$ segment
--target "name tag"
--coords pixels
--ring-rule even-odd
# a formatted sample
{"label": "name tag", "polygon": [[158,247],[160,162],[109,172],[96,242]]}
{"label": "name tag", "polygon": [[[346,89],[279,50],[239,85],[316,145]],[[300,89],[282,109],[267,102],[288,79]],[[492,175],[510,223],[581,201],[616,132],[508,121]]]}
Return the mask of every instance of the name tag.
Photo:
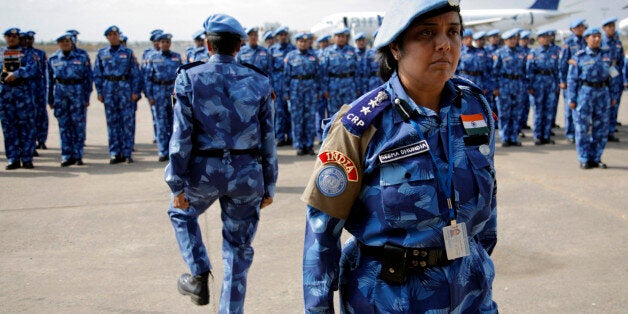
{"label": "name tag", "polygon": [[420,154],[426,152],[430,150],[429,145],[425,139],[417,143],[405,146],[384,152],[378,156],[381,164],[387,163],[401,159],[411,156]]}

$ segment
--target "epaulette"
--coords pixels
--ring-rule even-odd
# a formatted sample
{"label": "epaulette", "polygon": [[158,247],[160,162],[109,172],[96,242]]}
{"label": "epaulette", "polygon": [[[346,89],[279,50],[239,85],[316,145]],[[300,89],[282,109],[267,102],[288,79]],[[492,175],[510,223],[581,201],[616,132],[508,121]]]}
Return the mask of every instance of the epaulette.
{"label": "epaulette", "polygon": [[481,94],[483,93],[481,89],[473,82],[465,78],[456,75],[451,78],[452,83],[457,87],[463,89],[467,89],[473,92],[474,93]]}
{"label": "epaulette", "polygon": [[249,63],[244,62],[240,62],[240,64],[255,71],[256,72],[266,77],[269,77],[269,74],[255,66]]}
{"label": "epaulette", "polygon": [[390,99],[390,95],[385,91],[383,86],[380,87],[366,94],[357,100],[352,106],[344,115],[342,118],[342,122],[346,129],[354,135],[361,136],[369,128],[373,121],[383,110],[385,108],[392,103]]}
{"label": "epaulette", "polygon": [[585,51],[586,50],[582,49],[580,50],[575,53],[574,52],[574,57],[577,56],[579,56],[585,53]]}
{"label": "epaulette", "polygon": [[204,62],[200,61],[196,61],[194,62],[180,66],[177,70],[177,74],[179,74],[181,70],[186,70],[202,64],[204,64]]}

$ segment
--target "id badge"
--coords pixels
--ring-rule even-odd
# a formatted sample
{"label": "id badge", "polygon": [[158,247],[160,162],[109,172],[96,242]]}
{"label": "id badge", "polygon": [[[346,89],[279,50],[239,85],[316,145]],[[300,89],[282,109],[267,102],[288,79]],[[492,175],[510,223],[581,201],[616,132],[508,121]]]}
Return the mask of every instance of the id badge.
{"label": "id badge", "polygon": [[617,77],[620,73],[619,72],[616,68],[617,67],[614,66],[610,67],[609,72],[609,73],[612,78],[613,78]]}
{"label": "id badge", "polygon": [[448,260],[453,260],[462,257],[470,255],[469,241],[468,241],[466,225],[465,223],[456,223],[454,219],[451,225],[444,227],[443,232],[446,252]]}

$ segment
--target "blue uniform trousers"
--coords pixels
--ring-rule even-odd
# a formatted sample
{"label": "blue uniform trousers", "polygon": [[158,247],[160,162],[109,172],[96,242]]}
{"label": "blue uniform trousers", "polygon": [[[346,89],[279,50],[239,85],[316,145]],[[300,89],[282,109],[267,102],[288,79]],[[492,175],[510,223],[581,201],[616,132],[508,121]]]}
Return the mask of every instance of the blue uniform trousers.
{"label": "blue uniform trousers", "polygon": [[155,100],[154,109],[155,109],[156,135],[159,156],[168,156],[169,152],[169,142],[172,134],[173,122],[173,113],[171,96],[174,89],[174,84],[170,85],[166,85],[158,86],[158,92],[154,94]]}
{"label": "blue uniform trousers", "polygon": [[220,203],[223,226],[222,234],[223,238],[222,253],[224,273],[219,313],[242,313],[246,289],[247,273],[253,259],[254,252],[251,246],[258,225],[260,204],[264,193],[264,182],[261,163],[253,155],[226,155],[222,158],[193,156],[188,187],[185,192],[191,206],[186,210],[171,207],[168,211],[183,258],[193,275],[199,275],[212,269],[202,238],[198,217],[218,199]]}
{"label": "blue uniform trousers", "polygon": [[5,149],[5,153],[9,163],[17,162],[21,160],[23,162],[32,162],[35,149],[35,140],[36,132],[35,119],[36,113],[34,103],[32,97],[32,91],[27,84],[16,86],[5,86],[0,87],[0,120],[3,130]]}
{"label": "blue uniform trousers", "polygon": [[573,113],[575,128],[575,140],[578,157],[579,162],[583,163],[589,161],[600,162],[603,151],[608,140],[609,124],[610,97],[608,88],[598,88],[586,86],[582,86],[578,93],[577,106]]}
{"label": "blue uniform trousers", "polygon": [[62,88],[56,86],[54,106],[54,116],[58,119],[61,148],[61,154],[63,162],[71,158],[78,159],[82,159],[83,155],[85,139],[86,111],[83,94],[80,86],[76,85],[69,85]]}
{"label": "blue uniform trousers", "polygon": [[567,139],[574,139],[575,135],[575,131],[573,115],[573,109],[570,108],[569,105],[570,100],[569,99],[567,90],[563,90],[564,107],[564,111],[565,123],[564,127],[565,131],[565,135]]}
{"label": "blue uniform trousers", "polygon": [[345,104],[349,104],[353,102],[356,98],[356,86],[354,77],[344,78],[337,78],[331,77],[329,83],[329,90],[328,111],[330,116],[334,115]]}
{"label": "blue uniform trousers", "polygon": [[48,135],[49,123],[49,119],[47,110],[46,97],[46,82],[42,79],[35,83],[36,90],[34,92],[34,99],[36,111],[36,116],[35,120],[36,124],[36,137],[37,143],[41,144],[45,144]]}
{"label": "blue uniform trousers", "polygon": [[327,100],[325,97],[321,97],[321,98],[317,100],[316,115],[316,131],[317,137],[321,142],[323,138],[323,136],[322,138],[323,132],[322,121],[327,118],[328,118],[327,109]]}
{"label": "blue uniform trousers", "polygon": [[[534,86],[533,88],[535,92],[533,101],[534,107],[533,137],[536,139],[550,139],[550,135],[555,115],[555,109],[554,105],[556,102],[556,98],[555,87],[550,84]],[[554,110],[554,114],[552,114],[552,110]]]}
{"label": "blue uniform trousers", "polygon": [[283,77],[283,72],[273,73],[273,87],[276,94],[276,98],[274,102],[275,108],[275,138],[279,140],[291,138],[291,119],[287,101],[285,99],[283,87],[284,82]]}
{"label": "blue uniform trousers", "polygon": [[315,118],[317,101],[316,92],[313,88],[314,84],[314,80],[305,80],[291,83],[290,92],[290,112],[292,128],[293,147],[299,149],[313,147],[313,143],[317,129],[315,125]]}
{"label": "blue uniform trousers", "polygon": [[124,157],[130,157],[132,153],[134,135],[132,132],[132,126],[134,122],[135,115],[134,114],[133,103],[130,99],[131,95],[131,90],[130,83],[126,81],[117,82],[105,81],[104,86],[105,93],[103,93],[108,132],[109,146],[110,156],[122,155]]}
{"label": "blue uniform trousers", "polygon": [[523,109],[524,99],[528,97],[528,93],[526,93],[521,81],[516,80],[509,80],[508,84],[508,88],[501,88],[500,91],[498,106],[499,112],[499,128],[500,140],[503,142],[507,141],[516,142],[518,138],[518,134],[520,130],[520,117]]}

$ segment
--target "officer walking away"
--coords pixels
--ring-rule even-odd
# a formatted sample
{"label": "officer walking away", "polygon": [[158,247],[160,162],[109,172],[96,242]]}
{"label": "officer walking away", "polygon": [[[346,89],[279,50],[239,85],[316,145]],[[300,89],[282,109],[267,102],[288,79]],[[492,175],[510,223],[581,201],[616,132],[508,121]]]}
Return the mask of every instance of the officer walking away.
{"label": "officer walking away", "polygon": [[534,119],[533,137],[535,145],[554,144],[554,141],[550,139],[553,120],[552,110],[559,90],[558,60],[559,56],[556,50],[550,48],[550,33],[554,30],[542,30],[537,33],[537,39],[539,47],[532,49],[527,57],[526,74],[527,72],[528,92],[533,95]]}
{"label": "officer walking away", "polygon": [[585,49],[576,52],[570,62],[568,77],[568,90],[570,97],[570,108],[573,109],[575,129],[575,143],[581,169],[600,168],[607,168],[606,164],[600,161],[603,151],[608,140],[609,122],[611,107],[617,105],[616,100],[611,100],[610,94],[617,92],[614,85],[610,84],[610,70],[612,66],[610,51],[606,49],[601,49],[601,32],[599,28],[595,27],[585,31],[583,35],[587,45]]}
{"label": "officer walking away", "polygon": [[569,66],[569,61],[573,59],[573,55],[577,52],[584,49],[586,45],[583,34],[587,28],[586,21],[583,19],[576,19],[569,24],[572,35],[565,40],[560,54],[559,65],[560,88],[564,90],[563,95],[564,104],[565,130],[565,138],[571,143],[575,143],[575,129],[573,119],[573,111],[570,105],[572,95],[569,94],[567,88],[567,77]]}
{"label": "officer walking away", "polygon": [[336,30],[333,34],[335,44],[326,48],[323,54],[322,65],[322,89],[324,93],[324,97],[328,100],[328,111],[330,116],[336,114],[342,105],[351,103],[358,96],[357,92],[359,80],[356,75],[358,70],[358,58],[355,52],[355,48],[348,44],[349,34],[351,33],[347,27]]}
{"label": "officer walking away", "polygon": [[32,80],[38,80],[41,76],[40,67],[33,52],[20,47],[19,28],[10,28],[4,32],[4,39],[8,46],[0,48],[0,64],[2,68],[0,79],[0,121],[2,125],[5,147],[5,152],[8,162],[5,170],[12,170],[22,167],[29,169],[33,168],[33,158],[35,150],[36,137],[36,130],[35,121],[36,111],[33,98],[34,94],[30,85]]}
{"label": "officer walking away", "polygon": [[158,162],[168,161],[169,142],[172,132],[173,119],[172,102],[172,97],[177,70],[182,64],[182,59],[179,53],[170,51],[171,41],[172,35],[168,33],[163,33],[156,38],[160,43],[160,48],[159,52],[154,53],[149,56],[146,72],[148,77],[145,89],[150,106],[155,107],[157,130]]}
{"label": "officer walking away", "polygon": [[[453,76],[459,59],[463,24],[456,0],[393,1],[392,9],[387,11],[374,45],[382,57],[381,77],[386,83],[342,108],[326,127],[325,138],[314,169],[301,200],[307,202],[303,258],[303,286],[305,313],[334,313],[334,290],[339,290],[341,313],[497,313],[497,306],[492,298],[492,284],[495,274],[490,255],[496,244],[496,210],[494,152],[494,124],[491,113],[480,89],[468,80]],[[341,249],[340,243],[342,228],[352,235]]]}
{"label": "officer walking away", "polygon": [[46,106],[46,82],[45,75],[46,71],[47,57],[45,51],[33,47],[36,32],[32,31],[28,31],[26,32],[20,33],[21,40],[25,44],[21,45],[24,49],[32,51],[34,57],[40,67],[41,76],[31,81],[33,92],[33,98],[35,103],[36,113],[35,123],[36,125],[36,138],[37,144],[36,148],[47,150],[46,142],[48,134],[48,127],[49,123],[48,114]]}
{"label": "officer walking away", "polygon": [[99,101],[104,102],[108,133],[110,164],[115,164],[123,162],[133,163],[132,154],[133,145],[132,120],[135,118],[133,104],[139,98],[141,79],[137,61],[131,49],[120,45],[120,29],[116,26],[111,26],[105,30],[104,34],[109,42],[110,46],[99,49],[94,65],[93,75]]}
{"label": "officer walking away", "polygon": [[271,56],[271,81],[276,96],[275,103],[275,127],[277,146],[281,146],[292,145],[290,118],[290,114],[283,89],[284,82],[283,73],[285,56],[291,51],[296,50],[295,46],[288,42],[288,29],[285,27],[280,27],[273,33],[277,41],[273,46],[268,49]]}
{"label": "officer walking away", "polygon": [[609,84],[614,85],[611,89],[611,100],[615,101],[616,105],[610,108],[610,120],[608,142],[619,142],[619,138],[615,137],[617,122],[618,112],[621,101],[621,97],[623,92],[623,84],[624,52],[623,45],[615,28],[617,18],[610,18],[602,22],[602,27],[603,31],[602,38],[602,49],[608,49],[611,57],[610,80]]}
{"label": "officer walking away", "polygon": [[165,180],[172,191],[173,201],[168,211],[183,258],[190,271],[179,278],[178,284],[179,292],[190,297],[196,305],[208,305],[209,299],[208,279],[212,269],[202,237],[197,218],[216,200],[220,201],[223,224],[223,253],[224,274],[219,309],[219,313],[242,313],[247,285],[247,273],[252,261],[254,252],[251,245],[257,229],[261,208],[272,204],[277,175],[277,158],[274,137],[270,79],[252,66],[245,66],[237,63],[235,57],[246,35],[240,23],[232,17],[224,14],[215,14],[208,17],[204,24],[209,50],[213,53],[208,63],[196,62],[181,67],[175,83],[174,127],[170,145],[170,162],[165,171]]}
{"label": "officer walking away", "polygon": [[198,61],[204,62],[208,61],[210,56],[205,43],[205,34],[203,30],[199,30],[193,34],[194,46],[187,48],[185,52],[186,56],[184,63],[186,64]]}
{"label": "officer walking away", "polygon": [[499,111],[499,133],[502,147],[517,146],[523,145],[518,140],[518,136],[520,129],[520,117],[524,102],[524,98],[528,97],[526,91],[526,60],[527,56],[525,52],[517,46],[519,29],[511,29],[501,35],[505,42],[505,46],[497,50],[493,55],[493,66],[492,73],[495,84],[494,95],[499,97],[498,107]]}
{"label": "officer walking away", "polygon": [[297,50],[292,51],[287,54],[284,68],[284,82],[285,99],[289,104],[289,108],[291,115],[293,146],[297,151],[297,155],[316,155],[313,149],[313,142],[316,135],[315,115],[317,100],[320,96],[317,78],[319,71],[319,62],[314,52],[308,48],[308,39],[305,33],[300,33],[295,36],[297,44]]}
{"label": "officer walking away", "polygon": [[46,99],[58,121],[61,146],[61,166],[65,167],[76,164],[85,165],[82,159],[84,150],[85,136],[86,112],[92,90],[92,70],[87,56],[72,49],[72,33],[65,33],[56,39],[59,49],[49,57],[48,64],[47,80],[48,82]]}
{"label": "officer walking away", "polygon": [[238,62],[241,62],[253,65],[259,69],[263,70],[267,73],[270,73],[270,66],[271,60],[270,55],[267,49],[263,47],[258,45],[258,41],[259,35],[258,36],[259,29],[256,27],[251,27],[246,29],[247,37],[247,42],[240,50],[236,58]]}

